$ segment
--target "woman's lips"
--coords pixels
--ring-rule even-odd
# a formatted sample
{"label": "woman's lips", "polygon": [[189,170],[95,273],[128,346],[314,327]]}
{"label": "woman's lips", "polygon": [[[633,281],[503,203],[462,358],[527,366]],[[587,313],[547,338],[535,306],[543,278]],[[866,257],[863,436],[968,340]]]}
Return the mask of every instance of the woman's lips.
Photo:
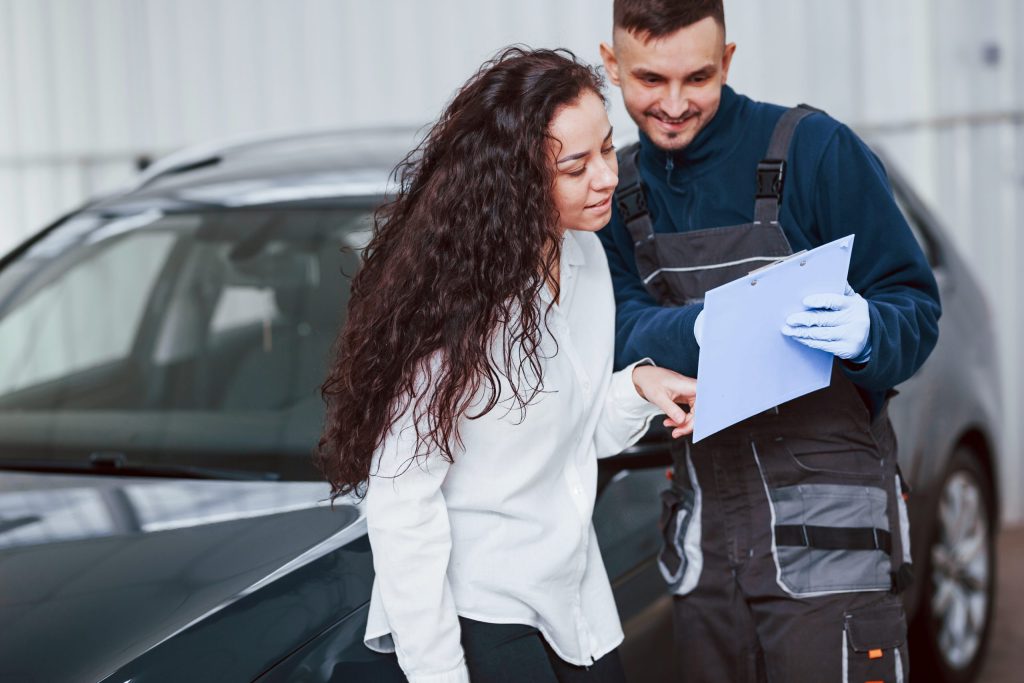
{"label": "woman's lips", "polygon": [[589,205],[585,207],[586,209],[603,210],[609,206],[612,195],[610,195],[603,200],[595,204]]}

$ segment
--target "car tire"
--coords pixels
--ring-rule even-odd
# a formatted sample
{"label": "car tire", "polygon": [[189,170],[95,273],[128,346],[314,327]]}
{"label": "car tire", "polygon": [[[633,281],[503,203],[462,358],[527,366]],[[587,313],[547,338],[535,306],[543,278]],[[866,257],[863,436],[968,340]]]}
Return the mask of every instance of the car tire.
{"label": "car tire", "polygon": [[996,578],[996,515],[993,485],[974,450],[962,444],[954,452],[942,481],[933,514],[935,520],[925,567],[918,575],[924,582],[920,607],[911,628],[911,668],[915,680],[942,683],[969,683],[974,680],[984,660],[990,634],[994,605]]}

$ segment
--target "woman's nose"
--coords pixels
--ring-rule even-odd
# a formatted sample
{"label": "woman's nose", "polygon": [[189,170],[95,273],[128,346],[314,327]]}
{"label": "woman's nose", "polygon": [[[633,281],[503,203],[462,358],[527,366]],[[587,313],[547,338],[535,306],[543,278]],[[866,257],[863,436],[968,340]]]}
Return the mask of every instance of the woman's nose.
{"label": "woman's nose", "polygon": [[606,163],[602,163],[601,167],[594,180],[594,190],[605,190],[613,188],[617,185],[618,181],[617,171],[610,165]]}

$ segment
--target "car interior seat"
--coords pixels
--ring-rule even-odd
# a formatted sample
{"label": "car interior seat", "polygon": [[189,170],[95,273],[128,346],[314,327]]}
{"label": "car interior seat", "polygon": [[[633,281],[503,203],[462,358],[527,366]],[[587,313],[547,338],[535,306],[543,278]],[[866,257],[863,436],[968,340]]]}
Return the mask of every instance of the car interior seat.
{"label": "car interior seat", "polygon": [[[250,345],[224,383],[218,406],[224,411],[281,410],[295,403],[315,396],[326,375],[331,347],[343,316],[348,284],[338,271],[343,256],[330,244],[313,251],[290,251],[285,258],[265,258],[262,267],[277,270],[276,274],[265,273],[273,289],[273,300],[278,313],[262,331],[260,343]],[[282,270],[291,271],[282,278]]]}

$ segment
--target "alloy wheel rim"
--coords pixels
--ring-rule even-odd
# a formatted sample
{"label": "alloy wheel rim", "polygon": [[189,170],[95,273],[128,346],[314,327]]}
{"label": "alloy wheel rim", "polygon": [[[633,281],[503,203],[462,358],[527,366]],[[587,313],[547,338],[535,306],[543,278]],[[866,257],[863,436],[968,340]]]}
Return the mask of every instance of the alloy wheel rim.
{"label": "alloy wheel rim", "polygon": [[938,649],[949,665],[956,669],[966,668],[977,654],[987,622],[989,585],[991,579],[990,552],[991,540],[987,512],[981,487],[971,474],[963,470],[955,472],[946,482],[939,503],[939,538],[931,550],[933,592],[931,598],[932,614],[937,623]]}

